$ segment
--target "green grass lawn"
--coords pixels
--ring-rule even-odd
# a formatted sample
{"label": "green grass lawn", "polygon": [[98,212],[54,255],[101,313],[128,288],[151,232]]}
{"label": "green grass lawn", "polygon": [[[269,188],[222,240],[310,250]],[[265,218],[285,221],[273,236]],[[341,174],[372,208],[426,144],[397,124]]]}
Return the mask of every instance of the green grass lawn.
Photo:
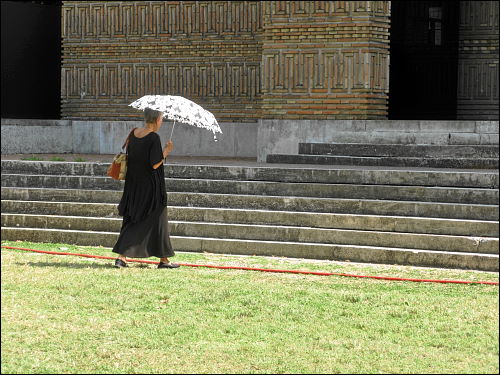
{"label": "green grass lawn", "polygon": [[[498,335],[499,325],[498,286],[397,282],[334,276],[299,275],[189,267],[159,270],[153,265],[133,264],[127,269],[113,269],[112,261],[66,256],[57,256],[2,249],[1,287],[2,305],[2,373],[499,373]],[[172,260],[182,263],[193,263],[323,271],[370,275],[442,279],[498,281],[498,273],[357,264],[277,258],[224,256],[211,254],[179,253]],[[109,249],[58,244],[40,244],[1,241],[5,245],[59,251],[112,255]]]}

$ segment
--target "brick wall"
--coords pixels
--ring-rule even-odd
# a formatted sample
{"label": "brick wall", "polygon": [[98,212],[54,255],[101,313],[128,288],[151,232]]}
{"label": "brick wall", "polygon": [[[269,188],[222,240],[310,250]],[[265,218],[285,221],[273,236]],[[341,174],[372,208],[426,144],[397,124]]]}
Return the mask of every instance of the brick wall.
{"label": "brick wall", "polygon": [[499,111],[498,107],[499,95],[498,77],[499,73],[499,5],[498,1],[460,1],[459,48],[457,107],[457,118],[469,120],[499,120]]}
{"label": "brick wall", "polygon": [[219,121],[256,121],[260,118],[325,119],[374,119],[387,117],[387,103],[389,58],[388,53],[389,1],[127,1],[99,2],[65,1],[62,7],[62,53],[61,112],[64,119],[139,119],[141,114],[126,105],[144,94],[181,95],[193,100],[213,112]]}
{"label": "brick wall", "polygon": [[263,118],[316,119],[368,119],[387,118],[387,102],[389,70],[389,1],[266,1],[264,7],[264,28],[262,68]]}
{"label": "brick wall", "polygon": [[174,2],[146,1],[85,2],[63,1],[62,12],[63,61],[62,66],[62,118],[103,119],[132,119],[140,117],[137,111],[127,107],[129,103],[146,94],[182,95],[211,110],[218,119],[224,121],[257,120],[260,112],[261,14],[261,3],[257,1],[178,1]]}

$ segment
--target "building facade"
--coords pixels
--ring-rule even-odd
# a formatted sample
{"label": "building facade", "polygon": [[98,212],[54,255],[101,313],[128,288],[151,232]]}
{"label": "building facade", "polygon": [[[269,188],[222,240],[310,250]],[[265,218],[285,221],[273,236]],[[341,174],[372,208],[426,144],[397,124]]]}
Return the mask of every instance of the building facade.
{"label": "building facade", "polygon": [[362,2],[338,1],[223,1],[171,2],[138,1],[134,2],[64,2],[62,9],[63,56],[62,73],[62,114],[64,118],[132,118],[138,114],[122,105],[146,94],[168,94],[185,96],[207,107],[222,121],[247,121],[261,118],[356,119],[387,118],[389,55],[389,26],[390,4],[386,1]]}
{"label": "building facade", "polygon": [[[62,43],[61,110],[63,118],[127,119],[137,117],[137,113],[123,105],[145,94],[168,94],[185,96],[207,107],[222,121],[249,121],[261,119],[385,119],[389,117],[391,39],[396,47],[402,45],[408,61],[401,77],[396,77],[395,96],[401,99],[394,112],[397,119],[398,107],[405,108],[399,118],[427,113],[427,118],[448,119],[498,119],[498,3],[491,1],[438,2],[434,1],[392,2],[397,12],[391,17],[391,1],[195,1],[165,2],[149,1],[75,2],[69,1],[62,4]],[[415,99],[410,93],[412,79],[415,87],[428,80],[427,94],[416,89]],[[391,23],[404,26],[391,29]],[[417,72],[427,65],[427,72]]]}
{"label": "building facade", "polygon": [[[429,120],[498,120],[498,2],[491,1],[64,1],[4,1],[2,8],[2,118],[53,118],[91,120],[136,120],[141,115],[126,105],[144,94],[182,95],[206,106],[221,122],[256,122],[261,119],[304,120],[376,120],[380,119]],[[23,94],[33,103],[41,103],[27,108],[14,98]],[[21,33],[15,21],[22,17],[29,20]],[[38,92],[43,92],[43,105]]]}

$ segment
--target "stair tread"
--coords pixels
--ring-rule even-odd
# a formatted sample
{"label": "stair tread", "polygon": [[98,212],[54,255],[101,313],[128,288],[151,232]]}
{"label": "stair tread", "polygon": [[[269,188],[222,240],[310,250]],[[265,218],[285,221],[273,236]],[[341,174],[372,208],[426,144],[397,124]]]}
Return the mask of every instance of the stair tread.
{"label": "stair tread", "polygon": [[[165,177],[165,181],[211,181],[225,183],[239,183],[272,184],[285,184],[298,185],[302,184],[313,185],[350,185],[360,186],[405,187],[428,188],[464,189],[493,190],[497,188],[479,187],[450,186],[442,185],[408,185],[369,183],[331,182],[306,182],[300,181],[296,182],[292,181],[253,180],[247,179],[242,179],[232,180],[217,178],[193,178],[171,177]],[[1,173],[5,176],[42,177],[55,178],[82,178],[97,179],[110,180],[110,177],[98,175],[92,175],[46,174],[7,173]]]}
{"label": "stair tread", "polygon": [[[498,204],[465,203],[453,202],[439,202],[427,201],[405,200],[397,199],[399,200],[361,198],[348,198],[326,197],[303,196],[285,195],[268,195],[246,194],[218,193],[207,192],[171,191],[167,191],[168,195],[182,194],[191,195],[198,195],[221,196],[263,198],[263,199],[270,198],[300,199],[323,200],[360,201],[369,201],[389,203],[414,203],[436,205],[436,204],[445,205],[483,206],[490,207],[497,207]],[[2,186],[2,189],[35,190],[43,190],[61,192],[83,191],[86,192],[100,192],[123,193],[119,190],[95,189],[77,189],[43,188]],[[115,202],[107,202],[111,204]],[[67,201],[68,203],[73,201]]]}
{"label": "stair tread", "polygon": [[[288,228],[309,230],[328,231],[364,232],[387,234],[408,235],[418,235],[444,237],[471,238],[483,238],[489,240],[496,239],[492,237],[478,236],[457,235],[439,234],[420,233],[408,232],[398,232],[374,230],[348,229],[346,228],[321,228],[306,226],[280,225],[274,224],[235,223],[221,222],[194,221],[179,220],[169,220],[169,223],[184,223],[199,224],[219,226],[225,226],[258,227]],[[11,212],[2,212],[1,215],[40,217],[65,218],[73,218],[95,220],[108,220],[121,221],[122,217],[101,217],[83,216],[71,215],[35,214]]]}
{"label": "stair tread", "polygon": [[[224,164],[211,164],[198,162],[196,163],[177,163],[167,164],[165,168],[176,168],[181,167],[196,168],[200,167],[214,169],[226,168],[231,169],[270,170],[278,170],[282,171],[297,170],[339,171],[337,170],[350,171],[361,171],[365,170],[376,171],[399,171],[411,173],[420,172],[455,172],[459,173],[468,172],[475,172],[482,173],[494,171],[499,172],[493,168],[492,170],[478,169],[473,168],[469,170],[458,168],[417,167],[410,168],[394,166],[357,166],[335,165],[314,165],[292,164],[285,163],[281,164],[253,163],[246,163],[246,165]],[[1,164],[20,164],[33,165],[42,164],[53,165],[64,164],[68,166],[78,166],[87,165],[108,167],[111,162],[63,162],[41,161],[17,160],[1,160]]]}
{"label": "stair tread", "polygon": [[450,169],[480,169],[491,170],[498,169],[498,158],[494,157],[482,158],[484,157],[425,157],[421,156],[417,157],[407,156],[362,156],[350,155],[320,154],[309,154],[302,153],[298,154],[268,154],[266,158],[268,163],[279,163],[284,164],[288,163],[301,164],[346,164],[366,166],[377,165],[375,166],[389,165],[398,166],[407,168],[422,167]]}
{"label": "stair tread", "polygon": [[[241,239],[220,238],[206,237],[182,236],[171,236],[171,238],[184,238],[197,239],[211,241],[238,242],[264,243],[268,244],[287,245],[313,246],[326,247],[339,247],[352,248],[375,249],[410,252],[455,255],[483,256],[493,258],[498,258],[499,254],[459,252],[434,250],[414,249],[391,247],[358,245],[334,244],[307,242],[275,241],[263,240]],[[52,232],[75,233],[104,234],[115,235],[119,234],[117,232],[83,231],[78,230],[56,229],[35,228],[17,227],[2,227],[2,230],[7,229],[39,231]]]}
{"label": "stair tread", "polygon": [[[168,207],[172,208],[190,210],[198,210],[202,211],[209,210],[245,212],[279,213],[306,215],[317,216],[332,216],[349,217],[353,216],[370,218],[391,219],[399,219],[403,218],[417,221],[421,220],[438,221],[462,222],[481,223],[499,223],[499,221],[491,220],[460,219],[448,218],[424,217],[401,216],[391,215],[360,214],[354,213],[351,214],[347,213],[306,212],[283,210],[269,210],[246,208],[207,207],[201,207],[179,206],[169,204]],[[3,199],[1,200],[5,202],[34,203],[57,205],[63,204],[84,205],[92,206],[92,205],[116,207],[118,203],[85,202],[71,201],[51,201],[29,200]],[[15,212],[3,211],[6,213],[17,213]],[[320,199],[329,199],[327,198],[317,198]],[[59,217],[63,215],[55,215]]]}
{"label": "stair tread", "polygon": [[272,154],[278,156],[289,156],[314,157],[337,158],[349,158],[372,159],[399,159],[418,160],[427,159],[450,160],[498,160],[498,158],[492,157],[485,158],[477,157],[431,157],[433,156],[425,157],[401,156],[371,156],[349,155],[323,154],[297,154],[299,155],[291,154]]}

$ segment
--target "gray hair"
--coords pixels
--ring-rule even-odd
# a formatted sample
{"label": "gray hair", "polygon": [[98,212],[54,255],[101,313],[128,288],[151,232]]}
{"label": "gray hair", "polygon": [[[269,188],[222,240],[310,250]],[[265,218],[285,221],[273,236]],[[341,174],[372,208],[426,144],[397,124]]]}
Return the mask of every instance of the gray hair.
{"label": "gray hair", "polygon": [[155,123],[160,116],[163,116],[163,112],[154,110],[150,108],[145,108],[144,113],[144,118],[146,123]]}

